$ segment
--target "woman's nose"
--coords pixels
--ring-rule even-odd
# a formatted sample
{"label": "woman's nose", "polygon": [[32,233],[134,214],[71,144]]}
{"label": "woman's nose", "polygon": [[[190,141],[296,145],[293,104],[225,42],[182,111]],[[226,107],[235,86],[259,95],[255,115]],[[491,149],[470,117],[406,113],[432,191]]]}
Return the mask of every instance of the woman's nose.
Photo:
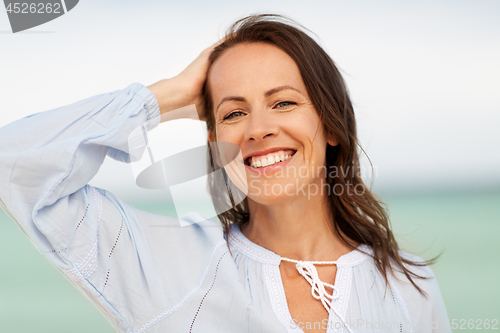
{"label": "woman's nose", "polygon": [[264,109],[260,110],[255,110],[250,113],[248,120],[248,126],[245,133],[245,141],[256,141],[258,142],[270,137],[278,135],[279,130],[279,126],[275,119],[269,115],[269,111]]}

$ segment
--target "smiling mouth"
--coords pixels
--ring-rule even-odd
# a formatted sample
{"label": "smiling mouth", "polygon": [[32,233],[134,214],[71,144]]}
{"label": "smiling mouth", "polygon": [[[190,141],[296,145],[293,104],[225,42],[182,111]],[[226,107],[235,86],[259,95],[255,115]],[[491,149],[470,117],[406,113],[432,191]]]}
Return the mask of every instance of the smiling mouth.
{"label": "smiling mouth", "polygon": [[256,157],[250,157],[245,160],[245,164],[254,168],[262,168],[268,166],[274,165],[285,161],[292,157],[296,152],[296,150],[279,151],[262,156]]}

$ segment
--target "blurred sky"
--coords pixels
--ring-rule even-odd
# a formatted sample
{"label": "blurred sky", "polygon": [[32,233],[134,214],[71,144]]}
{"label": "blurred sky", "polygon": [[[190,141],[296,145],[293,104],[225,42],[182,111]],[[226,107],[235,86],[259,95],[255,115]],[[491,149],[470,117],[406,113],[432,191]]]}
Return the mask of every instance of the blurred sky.
{"label": "blurred sky", "polygon": [[[12,34],[6,12],[0,9],[0,126],[27,115],[69,104],[93,95],[121,89],[136,81],[146,85],[176,75],[205,48],[220,38],[231,22],[245,15],[256,13],[279,13],[291,17],[312,31],[343,72],[354,100],[360,141],[375,167],[374,190],[380,192],[496,190],[500,189],[500,79],[500,2],[492,0],[460,1],[390,1],[386,0],[304,1],[166,1],[82,0],[72,11],[53,21],[21,33]],[[107,160],[92,184],[112,191],[129,201],[168,196],[168,193],[143,190],[136,187],[131,166]],[[165,132],[181,146],[191,135],[203,133],[194,121],[182,121],[175,124],[163,124],[154,132],[160,139]]]}

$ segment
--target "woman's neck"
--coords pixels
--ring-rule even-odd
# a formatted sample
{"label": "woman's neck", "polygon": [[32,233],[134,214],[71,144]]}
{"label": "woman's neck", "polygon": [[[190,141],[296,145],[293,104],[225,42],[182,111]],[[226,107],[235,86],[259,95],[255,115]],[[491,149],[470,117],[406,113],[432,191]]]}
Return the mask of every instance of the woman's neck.
{"label": "woman's neck", "polygon": [[[261,205],[248,198],[249,204],[250,218],[249,222],[241,226],[242,233],[251,241],[283,257],[299,260],[332,261],[352,250],[343,243],[333,230],[333,217],[323,195],[302,200],[298,197],[294,200],[272,205]],[[352,242],[354,246],[360,245]]]}

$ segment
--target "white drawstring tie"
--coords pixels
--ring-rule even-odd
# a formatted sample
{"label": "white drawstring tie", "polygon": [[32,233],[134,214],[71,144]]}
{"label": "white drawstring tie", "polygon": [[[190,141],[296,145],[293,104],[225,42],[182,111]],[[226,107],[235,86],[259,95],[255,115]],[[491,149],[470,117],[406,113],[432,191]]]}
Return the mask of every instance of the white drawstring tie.
{"label": "white drawstring tie", "polygon": [[[336,264],[336,261],[302,261],[286,258],[280,258],[283,260],[291,262],[296,263],[296,267],[298,271],[308,282],[311,286],[311,293],[314,298],[321,301],[328,313],[331,308],[331,303],[333,299],[336,299],[340,296],[334,286],[334,285],[321,281],[319,277],[318,273],[314,264],[330,264],[328,265]],[[332,289],[332,293],[331,294],[326,291],[325,287],[328,287]]]}
{"label": "white drawstring tie", "polygon": [[[314,298],[321,301],[321,302],[329,314],[332,309],[336,315],[345,323],[345,321],[336,310],[332,305],[332,300],[336,299],[340,296],[338,291],[334,285],[321,281],[318,274],[315,264],[332,265],[332,264],[336,265],[338,263],[335,261],[301,261],[282,257],[281,260],[296,263],[296,267],[298,271],[308,282],[311,286],[311,293]],[[328,287],[332,289],[332,293],[331,294],[326,291],[325,287]],[[351,332],[353,331],[347,326],[348,331]]]}

